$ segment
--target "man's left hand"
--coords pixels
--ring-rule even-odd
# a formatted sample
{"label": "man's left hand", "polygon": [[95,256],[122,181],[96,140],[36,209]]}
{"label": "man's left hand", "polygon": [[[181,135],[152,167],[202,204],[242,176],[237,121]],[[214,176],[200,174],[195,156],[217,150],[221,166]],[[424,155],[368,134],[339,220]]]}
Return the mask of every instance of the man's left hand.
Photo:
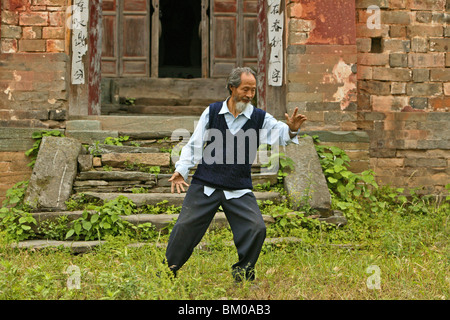
{"label": "man's left hand", "polygon": [[297,106],[293,112],[292,116],[289,116],[286,112],[285,115],[286,119],[286,123],[289,127],[289,129],[293,132],[297,132],[300,128],[303,123],[307,120],[307,117],[301,114],[297,114],[298,110],[298,108]]}

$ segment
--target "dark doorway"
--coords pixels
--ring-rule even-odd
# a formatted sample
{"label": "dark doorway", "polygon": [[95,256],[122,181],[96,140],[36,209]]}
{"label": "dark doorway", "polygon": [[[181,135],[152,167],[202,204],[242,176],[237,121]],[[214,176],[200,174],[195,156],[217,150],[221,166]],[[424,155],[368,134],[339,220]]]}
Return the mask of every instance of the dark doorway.
{"label": "dark doorway", "polygon": [[201,19],[201,0],[161,0],[160,5],[160,16],[161,26],[159,60],[159,77],[182,78],[201,78],[201,39],[199,30]]}

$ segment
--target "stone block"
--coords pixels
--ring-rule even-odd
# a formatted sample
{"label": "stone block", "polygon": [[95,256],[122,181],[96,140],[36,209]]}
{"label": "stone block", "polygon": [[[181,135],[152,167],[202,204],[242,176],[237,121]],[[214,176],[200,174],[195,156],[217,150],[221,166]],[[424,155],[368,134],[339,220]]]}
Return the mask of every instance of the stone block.
{"label": "stone block", "polygon": [[72,190],[73,182],[77,173],[77,160],[82,148],[81,143],[75,139],[55,137],[43,137],[40,148],[25,197],[25,202],[27,202],[34,208],[40,208],[45,211],[62,210],[66,210],[66,206],[65,201],[69,200]]}
{"label": "stone block", "polygon": [[101,122],[97,120],[71,120],[66,122],[66,130],[74,130],[93,131],[97,131],[101,130]]}
{"label": "stone block", "polygon": [[103,142],[107,137],[117,138],[118,136],[118,132],[116,131],[94,130],[86,131],[88,130],[66,130],[66,132],[65,133],[67,137],[71,137],[77,139],[82,143],[85,144],[89,144],[94,143],[97,141]]}
{"label": "stone block", "polygon": [[147,153],[143,154],[135,153],[109,153],[102,155],[102,165],[108,165],[114,167],[124,167],[128,164],[138,164],[150,166],[162,166],[166,167],[170,166],[170,153]]}
{"label": "stone block", "polygon": [[93,156],[89,154],[85,154],[87,155],[79,155],[78,158],[78,163],[79,171],[88,171],[92,169],[93,167]]}
{"label": "stone block", "polygon": [[49,113],[49,119],[52,120],[58,121],[62,121],[67,119],[67,111],[63,109],[59,109],[55,110],[50,110]]}
{"label": "stone block", "polygon": [[314,209],[320,212],[322,217],[327,217],[331,215],[331,198],[326,179],[325,179],[313,141],[310,135],[299,139],[299,145],[288,145],[286,148],[286,155],[294,161],[294,170],[285,177],[284,185],[295,211],[303,205],[309,205]]}

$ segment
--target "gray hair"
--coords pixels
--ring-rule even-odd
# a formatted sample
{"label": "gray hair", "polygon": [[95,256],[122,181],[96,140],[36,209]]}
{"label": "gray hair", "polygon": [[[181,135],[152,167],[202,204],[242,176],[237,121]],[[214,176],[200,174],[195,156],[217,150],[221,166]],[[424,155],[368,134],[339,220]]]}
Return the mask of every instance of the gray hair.
{"label": "gray hair", "polygon": [[257,80],[257,76],[255,71],[249,67],[239,67],[235,68],[231,71],[229,76],[228,76],[226,88],[228,89],[230,95],[232,94],[230,87],[239,87],[241,83],[241,75],[244,73],[248,74],[252,74],[255,78],[255,80]]}

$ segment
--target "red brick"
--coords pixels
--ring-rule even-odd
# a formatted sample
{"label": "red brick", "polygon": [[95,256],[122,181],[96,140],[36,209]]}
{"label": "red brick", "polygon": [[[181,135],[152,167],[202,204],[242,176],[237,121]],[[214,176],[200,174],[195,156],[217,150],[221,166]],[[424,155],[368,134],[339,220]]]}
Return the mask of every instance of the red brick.
{"label": "red brick", "polygon": [[4,11],[1,12],[1,20],[2,24],[15,25],[17,25],[19,20],[19,16],[18,12],[4,10]]}
{"label": "red brick", "polygon": [[442,25],[431,26],[425,25],[411,25],[407,27],[407,32],[409,37],[411,38],[419,36],[420,37],[428,36],[429,37],[442,37],[443,35],[444,30]]}
{"label": "red brick", "polygon": [[15,39],[1,39],[1,52],[4,53],[13,53],[17,52],[17,40]]}
{"label": "red brick", "polygon": [[410,53],[408,56],[408,66],[412,68],[419,68],[423,67],[427,68],[440,67],[444,67],[445,65],[445,54],[443,53]]}
{"label": "red brick", "polygon": [[429,99],[429,102],[432,108],[435,110],[444,111],[439,109],[448,109],[450,106],[450,97],[443,97],[441,98],[435,98]]}
{"label": "red brick", "polygon": [[64,27],[44,27],[43,29],[42,38],[45,39],[64,39],[65,34],[65,30]]}
{"label": "red brick", "polygon": [[361,65],[371,65],[384,66],[388,64],[389,62],[389,54],[379,53],[365,53],[363,54],[359,54],[358,57],[358,66]]}
{"label": "red brick", "polygon": [[450,82],[446,82],[448,83],[444,83],[444,93],[446,96],[450,96]]}
{"label": "red brick", "polygon": [[412,76],[412,74],[411,70],[407,69],[399,68],[388,68],[376,67],[374,68],[373,69],[373,79],[375,80],[392,81],[407,81],[411,80]]}
{"label": "red brick", "polygon": [[47,52],[64,52],[65,48],[65,44],[64,40],[58,40],[50,39],[52,40],[47,40]]}
{"label": "red brick", "polygon": [[31,0],[10,0],[8,1],[3,1],[3,4],[2,9],[13,11],[22,11],[26,10],[26,6],[29,5],[30,1]]}
{"label": "red brick", "polygon": [[45,40],[19,40],[19,51],[26,52],[45,52],[46,50],[46,45]]}
{"label": "red brick", "polygon": [[398,96],[377,96],[373,95],[372,94],[371,99],[372,110],[378,112],[383,112],[396,111],[400,110],[405,106],[408,104],[408,97]]}
{"label": "red brick", "polygon": [[33,4],[35,5],[52,6],[63,6],[66,4],[66,0],[33,0]]}
{"label": "red brick", "polygon": [[394,24],[409,25],[411,21],[411,15],[409,12],[403,11],[382,11],[381,14],[381,23],[384,24]]}
{"label": "red brick", "polygon": [[364,66],[358,66],[357,69],[357,79],[360,80],[368,80],[372,79],[373,73],[373,71],[372,67]]}
{"label": "red brick", "polygon": [[367,28],[367,24],[365,23],[358,23],[356,29],[356,34],[357,38],[367,38],[380,37],[384,37],[382,38],[388,37],[389,33],[389,26],[385,25],[382,25],[380,29],[371,29]]}
{"label": "red brick", "polygon": [[438,68],[434,69],[431,69],[431,75],[430,77],[431,81],[436,81],[440,82],[445,81],[450,81],[450,68]]}
{"label": "red brick", "polygon": [[35,39],[41,39],[42,37],[42,27],[23,27],[22,30],[22,39],[30,39],[28,40]]}
{"label": "red brick", "polygon": [[49,25],[52,26],[56,26],[63,27],[65,24],[65,12],[50,12],[49,15]]}
{"label": "red brick", "polygon": [[49,22],[49,17],[48,12],[22,12],[21,14],[20,12],[19,23],[20,25],[31,26],[47,26]]}
{"label": "red brick", "polygon": [[2,38],[10,38],[17,39],[21,38],[22,29],[20,26],[8,25],[2,25],[1,28],[1,34]]}
{"label": "red brick", "polygon": [[414,10],[426,10],[430,11],[435,10],[442,10],[442,12],[445,8],[446,0],[408,0],[407,4],[407,8]]}
{"label": "red brick", "polygon": [[33,11],[44,11],[46,10],[46,6],[30,6],[30,9]]}

